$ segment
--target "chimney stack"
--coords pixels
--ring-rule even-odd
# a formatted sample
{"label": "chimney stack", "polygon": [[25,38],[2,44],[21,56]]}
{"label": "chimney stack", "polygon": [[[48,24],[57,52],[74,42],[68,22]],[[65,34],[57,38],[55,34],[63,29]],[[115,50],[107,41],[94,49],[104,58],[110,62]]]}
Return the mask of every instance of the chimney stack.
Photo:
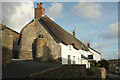
{"label": "chimney stack", "polygon": [[75,38],[76,33],[75,35],[75,30],[73,30],[73,35]]}
{"label": "chimney stack", "polygon": [[35,8],[35,16],[33,17],[37,18],[40,18],[45,15],[45,10],[42,6],[42,3],[37,3],[37,8]]}
{"label": "chimney stack", "polygon": [[90,47],[90,43],[87,43],[87,46]]}

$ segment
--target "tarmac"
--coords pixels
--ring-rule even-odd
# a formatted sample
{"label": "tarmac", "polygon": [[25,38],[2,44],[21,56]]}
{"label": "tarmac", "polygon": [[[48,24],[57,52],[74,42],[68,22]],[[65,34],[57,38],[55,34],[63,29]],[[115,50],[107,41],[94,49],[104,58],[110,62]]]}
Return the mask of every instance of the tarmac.
{"label": "tarmac", "polygon": [[43,71],[43,70],[58,66],[59,65],[61,64],[50,63],[48,62],[38,62],[30,60],[13,60],[13,62],[9,65],[8,66],[3,68],[2,71],[2,79],[11,78],[15,79],[16,78],[28,78],[31,73],[39,71]]}

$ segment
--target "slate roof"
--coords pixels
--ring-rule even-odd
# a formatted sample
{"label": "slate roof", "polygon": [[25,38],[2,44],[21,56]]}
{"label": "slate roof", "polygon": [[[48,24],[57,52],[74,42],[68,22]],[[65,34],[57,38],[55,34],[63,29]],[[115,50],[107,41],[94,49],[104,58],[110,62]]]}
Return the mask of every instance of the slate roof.
{"label": "slate roof", "polygon": [[12,29],[8,27],[4,27],[14,32],[18,35],[19,35],[19,33]]}
{"label": "slate roof", "polygon": [[7,29],[13,32],[14,32],[15,35],[16,33],[16,37],[19,38],[19,33],[12,29],[8,27],[5,27],[5,29]]}
{"label": "slate roof", "polygon": [[94,49],[90,47],[88,47],[97,53],[101,55],[99,52]]}
{"label": "slate roof", "polygon": [[74,48],[80,50],[78,49],[82,49],[88,51],[89,51],[88,47],[82,43],[82,42],[72,35],[66,31],[61,27],[53,21],[48,17],[46,15],[41,18],[39,19],[43,21],[43,22],[52,32],[61,42],[67,45],[73,45]]}

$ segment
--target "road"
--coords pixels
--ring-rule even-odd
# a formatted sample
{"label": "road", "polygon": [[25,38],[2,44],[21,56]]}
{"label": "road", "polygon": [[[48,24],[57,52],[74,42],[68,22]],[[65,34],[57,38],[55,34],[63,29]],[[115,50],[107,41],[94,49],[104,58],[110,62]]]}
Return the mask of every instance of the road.
{"label": "road", "polygon": [[2,78],[28,78],[29,74],[37,71],[42,71],[46,69],[48,69],[59,65],[61,64],[54,64],[56,63],[52,64],[54,63],[42,62],[37,62],[30,60],[14,60],[13,63],[4,68],[3,67]]}

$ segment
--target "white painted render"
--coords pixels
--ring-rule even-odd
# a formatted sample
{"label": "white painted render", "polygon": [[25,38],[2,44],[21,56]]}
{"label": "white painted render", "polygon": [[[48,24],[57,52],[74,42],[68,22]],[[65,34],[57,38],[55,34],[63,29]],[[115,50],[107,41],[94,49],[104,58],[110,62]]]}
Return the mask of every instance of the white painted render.
{"label": "white painted render", "polygon": [[[72,56],[71,57],[71,64],[73,64],[73,61],[75,61],[75,64],[86,64],[86,68],[89,68],[90,66],[90,62],[89,64],[88,60],[81,58],[81,54],[85,56],[86,57],[88,57],[88,51],[80,50],[78,50],[74,49],[72,45],[65,45],[61,43],[60,42],[61,50],[62,64],[68,64],[68,55]],[[75,60],[73,60],[74,58],[73,57],[75,56]]]}
{"label": "white painted render", "polygon": [[100,61],[101,59],[101,55],[95,51],[89,48],[89,49],[91,53],[88,54],[93,54],[93,59],[97,61],[96,62]]}

